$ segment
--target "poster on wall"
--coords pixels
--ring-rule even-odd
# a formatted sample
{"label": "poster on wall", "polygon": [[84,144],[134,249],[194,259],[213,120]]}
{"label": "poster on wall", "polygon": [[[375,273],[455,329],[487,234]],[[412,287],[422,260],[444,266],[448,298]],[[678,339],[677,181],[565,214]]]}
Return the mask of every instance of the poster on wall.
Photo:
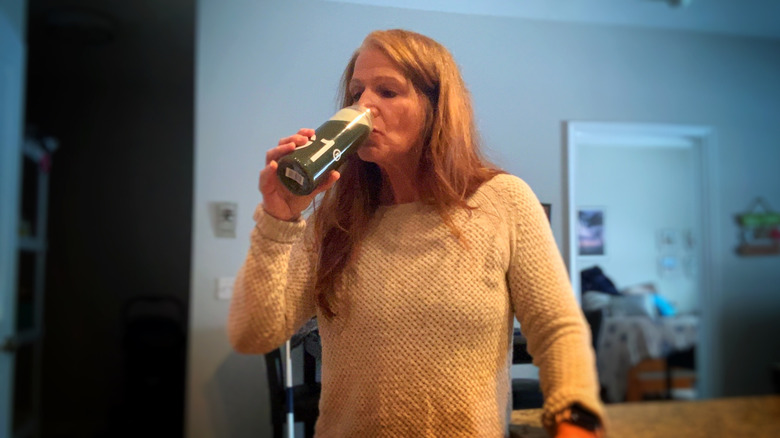
{"label": "poster on wall", "polygon": [[605,235],[604,220],[605,212],[603,207],[579,207],[578,212],[577,232],[578,238],[578,256],[603,256],[606,254],[605,247]]}
{"label": "poster on wall", "polygon": [[681,239],[679,231],[675,229],[661,229],[657,231],[657,241],[658,251],[665,255],[668,254],[675,254],[680,248]]}

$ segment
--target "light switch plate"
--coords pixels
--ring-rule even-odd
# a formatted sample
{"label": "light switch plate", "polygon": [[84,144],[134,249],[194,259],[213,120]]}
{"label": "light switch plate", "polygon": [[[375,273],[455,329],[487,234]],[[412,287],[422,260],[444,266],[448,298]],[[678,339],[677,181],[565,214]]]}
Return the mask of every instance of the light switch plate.
{"label": "light switch plate", "polygon": [[236,238],[236,232],[237,208],[237,203],[233,202],[218,202],[214,204],[214,229],[216,237],[231,238]]}
{"label": "light switch plate", "polygon": [[221,277],[217,279],[217,287],[216,296],[218,300],[230,300],[232,296],[235,277]]}

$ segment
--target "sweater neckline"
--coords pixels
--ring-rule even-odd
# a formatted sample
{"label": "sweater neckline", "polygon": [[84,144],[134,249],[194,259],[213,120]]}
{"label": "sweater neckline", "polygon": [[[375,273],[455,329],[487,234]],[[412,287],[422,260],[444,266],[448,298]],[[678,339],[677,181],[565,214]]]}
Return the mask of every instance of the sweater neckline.
{"label": "sweater neckline", "polygon": [[419,201],[413,201],[411,202],[398,204],[382,205],[378,206],[377,212],[382,214],[389,213],[409,213],[417,211],[424,207],[423,203]]}

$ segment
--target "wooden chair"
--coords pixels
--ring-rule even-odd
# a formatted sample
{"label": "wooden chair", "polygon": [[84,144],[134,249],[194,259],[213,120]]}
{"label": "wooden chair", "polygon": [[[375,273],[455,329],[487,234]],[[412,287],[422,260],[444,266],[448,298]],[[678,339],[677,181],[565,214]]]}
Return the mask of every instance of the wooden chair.
{"label": "wooden chair", "polygon": [[633,367],[629,371],[626,401],[639,401],[647,399],[675,399],[675,392],[683,389],[693,391],[696,379],[695,364],[695,350],[691,349],[672,353],[665,358],[651,359],[644,360]]}
{"label": "wooden chair", "polygon": [[[511,380],[512,392],[512,410],[525,409],[535,409],[543,407],[544,399],[540,387],[539,380],[530,378],[515,378]],[[533,359],[527,351],[527,341],[525,337],[518,328],[514,328],[513,353],[512,364],[531,364]]]}

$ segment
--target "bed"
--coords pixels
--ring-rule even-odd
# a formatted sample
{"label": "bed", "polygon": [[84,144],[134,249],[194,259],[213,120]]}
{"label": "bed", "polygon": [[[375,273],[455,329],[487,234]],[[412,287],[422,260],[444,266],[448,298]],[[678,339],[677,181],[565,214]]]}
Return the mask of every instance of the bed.
{"label": "bed", "polygon": [[601,329],[596,343],[598,375],[605,393],[606,402],[620,402],[625,400],[629,373],[631,369],[647,359],[663,359],[675,352],[688,350],[695,346],[698,332],[699,317],[695,315],[681,315],[677,316],[652,318],[646,316],[607,316],[603,319]]}
{"label": "bed", "polygon": [[610,402],[625,402],[629,376],[632,368],[649,359],[664,359],[676,352],[686,351],[695,347],[698,335],[699,317],[694,314],[664,315],[659,314],[653,294],[629,295],[619,295],[588,292],[583,297],[583,308],[593,329],[594,343],[597,359],[597,367],[605,401]]}

